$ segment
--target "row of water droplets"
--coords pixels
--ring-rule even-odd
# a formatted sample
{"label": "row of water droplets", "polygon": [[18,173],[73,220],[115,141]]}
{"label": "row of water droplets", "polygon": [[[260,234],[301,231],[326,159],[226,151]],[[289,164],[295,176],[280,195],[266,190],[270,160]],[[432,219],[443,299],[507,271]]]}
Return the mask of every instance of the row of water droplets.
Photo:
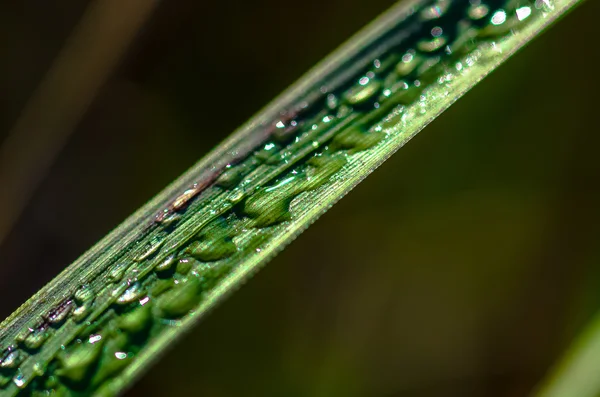
{"label": "row of water droplets", "polygon": [[289,205],[304,193],[323,186],[358,153],[368,150],[390,136],[376,124],[388,115],[400,115],[405,107],[422,104],[426,97],[426,88],[434,84],[442,84],[449,69],[459,73],[471,65],[475,58],[467,56],[483,42],[490,43],[526,22],[537,11],[552,7],[548,1],[462,0],[439,0],[417,9],[393,31],[381,39],[388,44],[385,51],[367,63],[354,77],[336,85],[321,84],[312,102],[301,101],[292,110],[282,111],[281,116],[268,126],[271,138],[244,159],[219,171],[210,183],[195,183],[157,215],[155,224],[97,280],[91,280],[21,333],[0,355],[0,395],[3,388],[10,396],[18,393],[70,395],[74,392],[115,394],[110,381],[120,375],[149,342],[193,312],[208,292],[250,254],[261,251],[280,230],[277,226],[294,218]]}

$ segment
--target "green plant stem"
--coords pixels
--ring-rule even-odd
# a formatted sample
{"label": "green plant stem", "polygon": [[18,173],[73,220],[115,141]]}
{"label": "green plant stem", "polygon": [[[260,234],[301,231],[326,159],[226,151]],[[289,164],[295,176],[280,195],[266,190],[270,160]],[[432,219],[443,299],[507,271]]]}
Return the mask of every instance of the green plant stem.
{"label": "green plant stem", "polygon": [[362,180],[467,91],[567,11],[579,0],[494,0],[476,5],[463,0],[405,1],[381,16],[309,73],[180,178],[92,248],[2,323],[0,339],[0,396],[54,393],[58,395],[117,395],[132,383],[180,336],[191,329],[208,312]]}

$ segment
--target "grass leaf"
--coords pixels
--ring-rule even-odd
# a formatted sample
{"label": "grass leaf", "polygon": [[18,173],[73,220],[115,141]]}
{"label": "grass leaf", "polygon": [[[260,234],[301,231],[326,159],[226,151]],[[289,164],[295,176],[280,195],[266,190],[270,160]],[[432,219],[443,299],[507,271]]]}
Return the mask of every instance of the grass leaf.
{"label": "grass leaf", "polygon": [[575,0],[492,0],[478,4],[457,0],[402,2],[367,27],[309,73],[180,178],[91,249],[2,323],[0,339],[0,396],[54,392],[58,395],[114,395],[123,391],[180,336],[191,329],[210,310],[335,203],[468,90],[579,1]]}

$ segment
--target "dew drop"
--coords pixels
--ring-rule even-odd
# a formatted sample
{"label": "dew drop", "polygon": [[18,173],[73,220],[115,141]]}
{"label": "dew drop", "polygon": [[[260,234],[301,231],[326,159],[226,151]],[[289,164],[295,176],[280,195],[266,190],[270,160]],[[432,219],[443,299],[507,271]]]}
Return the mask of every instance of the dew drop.
{"label": "dew drop", "polygon": [[47,368],[46,367],[45,363],[41,362],[36,362],[33,366],[33,371],[35,375],[39,376],[43,376],[45,373]]}
{"label": "dew drop", "polygon": [[70,300],[64,302],[54,309],[49,312],[46,317],[49,323],[56,326],[63,323],[71,312],[73,305],[72,301]]}
{"label": "dew drop", "polygon": [[157,305],[160,315],[168,319],[178,318],[186,314],[195,307],[199,300],[202,287],[199,279],[195,277],[191,277],[187,282],[178,284],[172,289],[162,295],[158,300]]}
{"label": "dew drop", "polygon": [[92,300],[94,295],[92,290],[91,289],[88,285],[82,285],[75,293],[74,298],[77,303],[82,304],[90,300]]}
{"label": "dew drop", "polygon": [[93,300],[92,300],[85,302],[83,305],[78,307],[73,310],[73,320],[78,323],[82,322],[90,313],[93,306]]}
{"label": "dew drop", "polygon": [[433,5],[422,10],[420,14],[421,19],[426,21],[440,18],[447,10],[449,8],[450,2],[449,0],[439,0]]}
{"label": "dew drop", "polygon": [[142,253],[137,256],[134,260],[138,262],[144,261],[156,253],[165,241],[164,237],[160,236],[155,236],[150,242],[146,244],[142,250]]}
{"label": "dew drop", "polygon": [[24,354],[21,350],[10,348],[5,350],[2,359],[0,359],[0,368],[11,369],[18,367],[24,359]]}
{"label": "dew drop", "polygon": [[128,304],[133,302],[141,298],[145,294],[139,282],[136,282],[125,291],[117,300],[117,304],[122,305]]}
{"label": "dew drop", "polygon": [[351,105],[356,105],[361,104],[365,102],[371,98],[378,92],[381,87],[381,84],[378,80],[370,79],[367,77],[362,77],[359,81],[358,85],[354,86],[347,91],[344,96],[345,100]]}
{"label": "dew drop", "polygon": [[178,210],[182,208],[186,205],[187,205],[190,200],[200,192],[200,189],[197,185],[183,192],[180,196],[175,199],[172,205],[173,210]]}
{"label": "dew drop", "polygon": [[17,387],[21,389],[25,387],[27,381],[25,377],[22,373],[20,373],[13,378],[13,382]]}
{"label": "dew drop", "polygon": [[475,20],[479,20],[483,18],[488,15],[489,11],[489,7],[487,5],[481,4],[477,4],[479,5],[473,5],[468,8],[467,13],[470,19]]}
{"label": "dew drop", "polygon": [[26,348],[30,350],[38,350],[48,338],[50,334],[47,330],[38,330],[29,334],[25,339],[23,343]]}
{"label": "dew drop", "polygon": [[108,277],[109,281],[114,282],[121,280],[123,278],[124,274],[130,265],[131,264],[127,263],[122,262],[117,264],[112,268],[108,274]]}
{"label": "dew drop", "polygon": [[177,261],[177,259],[175,255],[171,255],[166,258],[165,259],[160,261],[155,265],[154,270],[157,272],[164,272],[169,271],[172,267]]}

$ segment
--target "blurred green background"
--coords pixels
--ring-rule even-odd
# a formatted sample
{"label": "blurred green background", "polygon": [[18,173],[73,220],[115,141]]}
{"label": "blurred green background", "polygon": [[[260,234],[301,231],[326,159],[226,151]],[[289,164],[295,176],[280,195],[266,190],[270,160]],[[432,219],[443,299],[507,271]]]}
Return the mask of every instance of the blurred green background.
{"label": "blurred green background", "polygon": [[[600,162],[596,161],[600,138],[597,122],[599,83],[597,53],[599,1],[588,1],[480,84],[353,191],[174,348],[128,394],[132,396],[397,396],[526,396],[600,306]],[[4,318],[45,283],[191,165],[323,57],[394,2],[390,0],[310,0],[287,2],[269,0],[214,2],[179,0],[159,3],[74,130],[0,248],[0,317]],[[0,3],[0,137],[3,141],[88,5],[82,0],[44,1],[24,0]],[[0,180],[0,195],[10,191],[10,184]]]}

